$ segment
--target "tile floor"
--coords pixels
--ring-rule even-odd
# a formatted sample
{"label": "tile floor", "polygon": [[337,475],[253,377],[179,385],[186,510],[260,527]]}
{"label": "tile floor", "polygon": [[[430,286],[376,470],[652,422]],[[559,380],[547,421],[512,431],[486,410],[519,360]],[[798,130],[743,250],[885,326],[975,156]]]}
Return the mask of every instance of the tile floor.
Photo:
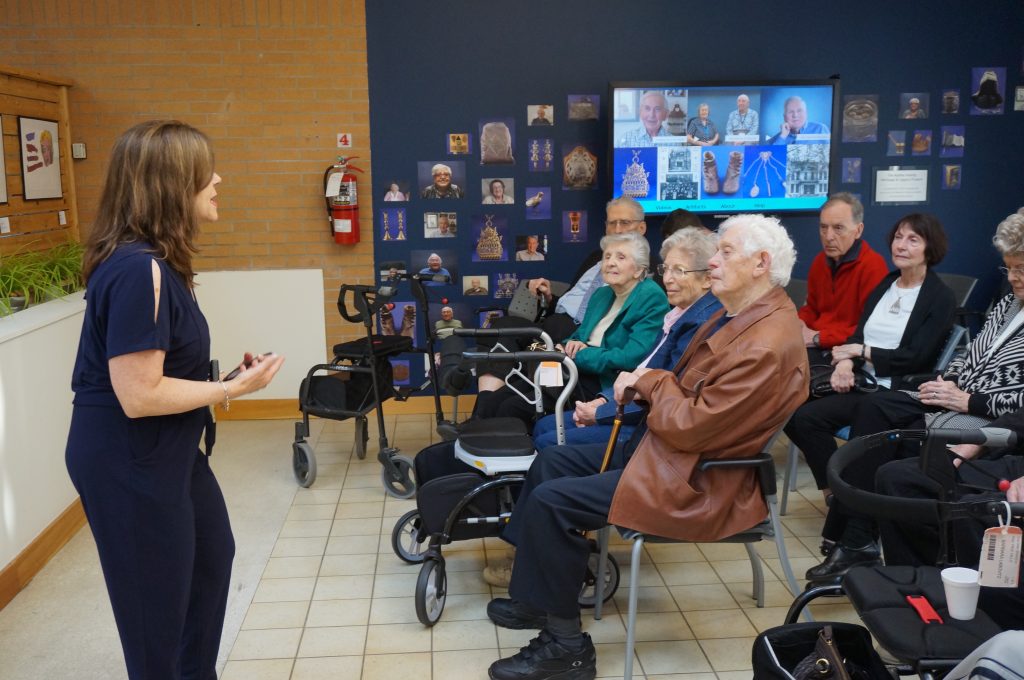
{"label": "tile floor", "polygon": [[[231,596],[221,652],[222,680],[371,680],[395,678],[453,680],[486,678],[490,662],[516,651],[536,633],[495,628],[486,618],[485,607],[490,597],[505,594],[488,586],[479,575],[488,560],[501,560],[506,545],[496,538],[461,542],[445,547],[449,594],[441,620],[431,629],[417,621],[413,595],[419,567],[402,562],[391,552],[390,535],[396,519],[415,505],[383,494],[373,428],[367,461],[352,456],[353,422],[317,421],[311,437],[320,471],[312,489],[299,489],[291,478],[289,453],[293,429],[290,421],[223,422],[214,463],[228,501],[238,545]],[[781,623],[791,598],[783,583],[772,543],[758,547],[767,562],[766,607],[758,609],[751,595],[749,562],[741,545],[669,544],[647,546],[641,565],[635,676],[663,680],[750,679],[750,645],[759,631]],[[13,602],[0,612],[0,677],[10,680],[37,678],[125,678],[116,635],[89,530],[84,528]],[[800,492],[791,496],[784,523],[791,562],[798,575],[815,563],[823,507],[806,467],[800,466]],[[584,625],[597,646],[599,677],[622,677],[627,589],[622,587],[597,622],[584,612]],[[432,416],[387,416],[390,441],[410,455],[436,440]],[[843,599],[811,607],[818,619],[857,620]],[[622,584],[628,583],[629,549],[619,542],[612,549],[622,567]],[[780,467],[786,455],[784,439],[773,452]]]}

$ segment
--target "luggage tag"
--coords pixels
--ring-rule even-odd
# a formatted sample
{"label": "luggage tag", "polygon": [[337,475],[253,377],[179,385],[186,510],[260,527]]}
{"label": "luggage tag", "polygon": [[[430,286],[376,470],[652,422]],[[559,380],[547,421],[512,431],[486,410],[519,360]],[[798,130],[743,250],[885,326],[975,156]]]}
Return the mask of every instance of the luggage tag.
{"label": "luggage tag", "polygon": [[541,363],[537,373],[537,378],[540,385],[547,387],[562,387],[564,383],[560,362],[550,362],[546,361]]}
{"label": "luggage tag", "polygon": [[1011,525],[1010,505],[1004,501],[1006,508],[1006,519],[1004,524],[1003,516],[999,518],[1000,526],[987,529],[984,533],[979,566],[979,582],[982,586],[1006,588],[1017,588],[1022,542],[1022,528]]}

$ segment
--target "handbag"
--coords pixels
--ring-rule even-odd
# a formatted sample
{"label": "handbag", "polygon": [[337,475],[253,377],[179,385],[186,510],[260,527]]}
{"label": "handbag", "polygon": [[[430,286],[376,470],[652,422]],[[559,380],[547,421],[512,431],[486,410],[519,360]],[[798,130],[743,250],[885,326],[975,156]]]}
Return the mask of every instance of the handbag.
{"label": "handbag", "polygon": [[[831,384],[831,378],[835,367],[831,365],[814,365],[810,366],[810,394],[812,398],[827,396],[836,393]],[[871,393],[878,390],[877,380],[872,374],[861,368],[855,366],[853,370],[855,381],[853,390],[858,392]]]}
{"label": "handbag", "polygon": [[861,625],[833,622],[813,622],[784,625],[765,630],[755,640],[752,652],[753,680],[879,680],[891,678],[881,659],[873,647],[870,633]]}

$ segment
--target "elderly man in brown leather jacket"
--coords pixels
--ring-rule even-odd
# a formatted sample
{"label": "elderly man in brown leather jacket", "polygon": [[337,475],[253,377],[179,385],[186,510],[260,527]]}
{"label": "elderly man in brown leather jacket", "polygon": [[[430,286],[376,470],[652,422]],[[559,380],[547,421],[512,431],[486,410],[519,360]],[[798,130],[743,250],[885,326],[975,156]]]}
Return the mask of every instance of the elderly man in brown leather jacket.
{"label": "elderly man in brown leather jacket", "polygon": [[581,632],[577,599],[590,553],[589,542],[581,532],[600,528],[610,523],[682,540],[712,541],[754,526],[768,514],[753,471],[717,469],[702,474],[695,469],[702,458],[731,458],[755,456],[807,396],[808,364],[795,308],[784,291],[796,256],[792,242],[778,220],[757,214],[732,217],[721,226],[718,251],[709,263],[713,292],[726,308],[701,327],[673,371],[643,370],[620,374],[616,384],[616,399],[624,400],[627,386],[634,389],[638,400],[651,404],[649,416],[624,451],[617,452],[607,472],[599,473],[605,445],[546,448],[533,464],[504,537],[518,547],[507,599],[497,598],[487,605],[490,619],[505,628],[543,628],[539,636],[517,654],[493,663],[489,677],[500,680],[553,678],[587,679],[596,677],[596,653],[588,635]]}

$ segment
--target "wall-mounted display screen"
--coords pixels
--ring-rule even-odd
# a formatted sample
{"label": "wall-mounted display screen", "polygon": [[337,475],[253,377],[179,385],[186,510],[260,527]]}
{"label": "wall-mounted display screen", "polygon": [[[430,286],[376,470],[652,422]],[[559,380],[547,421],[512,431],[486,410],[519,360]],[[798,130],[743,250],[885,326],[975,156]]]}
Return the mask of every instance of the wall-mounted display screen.
{"label": "wall-mounted display screen", "polygon": [[678,208],[704,213],[817,211],[829,194],[833,130],[837,127],[838,80],[747,83],[614,83],[610,84],[611,196],[630,196],[638,200],[649,214],[664,214]]}

